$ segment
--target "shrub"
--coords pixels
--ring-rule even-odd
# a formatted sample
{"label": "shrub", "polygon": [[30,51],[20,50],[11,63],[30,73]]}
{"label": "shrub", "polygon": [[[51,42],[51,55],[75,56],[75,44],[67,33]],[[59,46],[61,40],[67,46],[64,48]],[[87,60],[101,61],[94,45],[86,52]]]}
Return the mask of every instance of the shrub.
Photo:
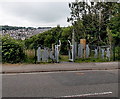
{"label": "shrub", "polygon": [[2,62],[13,63],[23,62],[23,61],[25,57],[25,55],[23,51],[23,47],[22,43],[16,40],[15,40],[8,36],[3,36],[2,39]]}

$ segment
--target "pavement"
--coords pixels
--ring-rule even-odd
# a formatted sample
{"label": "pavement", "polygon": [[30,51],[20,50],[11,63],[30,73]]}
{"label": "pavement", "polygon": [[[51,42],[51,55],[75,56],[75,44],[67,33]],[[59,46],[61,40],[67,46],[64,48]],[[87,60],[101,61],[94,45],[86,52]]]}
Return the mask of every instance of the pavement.
{"label": "pavement", "polygon": [[4,74],[9,73],[26,73],[41,72],[51,72],[66,71],[73,71],[88,70],[107,70],[116,69],[120,69],[120,65],[119,67],[120,62],[103,62],[99,63],[101,62],[97,63],[76,63],[68,62],[64,63],[66,62],[61,62],[61,63],[45,64],[2,64],[2,71],[0,71],[0,73]]}

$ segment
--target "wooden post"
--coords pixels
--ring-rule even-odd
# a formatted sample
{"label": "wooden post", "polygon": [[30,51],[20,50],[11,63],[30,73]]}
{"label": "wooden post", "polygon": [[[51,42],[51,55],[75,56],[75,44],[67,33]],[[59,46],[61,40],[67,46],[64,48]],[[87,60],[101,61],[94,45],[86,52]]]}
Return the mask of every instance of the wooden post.
{"label": "wooden post", "polygon": [[80,44],[84,45],[83,46],[84,52],[84,59],[86,56],[86,39],[80,39]]}

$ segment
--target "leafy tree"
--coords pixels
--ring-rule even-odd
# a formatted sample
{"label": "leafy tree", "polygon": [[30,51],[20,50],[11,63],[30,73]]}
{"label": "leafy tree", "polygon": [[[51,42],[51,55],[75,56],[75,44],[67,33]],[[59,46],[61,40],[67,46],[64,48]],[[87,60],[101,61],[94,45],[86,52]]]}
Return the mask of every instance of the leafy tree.
{"label": "leafy tree", "polygon": [[86,38],[85,31],[85,29],[83,28],[85,28],[83,24],[84,24],[82,19],[84,14],[85,16],[87,11],[86,6],[88,6],[88,4],[84,2],[71,2],[73,3],[69,3],[69,7],[71,11],[71,13],[70,11],[71,17],[66,19],[68,20],[67,21],[72,23],[73,27],[74,25],[74,29],[76,36],[76,38],[78,39],[76,39],[78,41],[79,38],[78,38],[77,37],[79,37],[78,35],[81,35],[82,38]]}
{"label": "leafy tree", "polygon": [[108,31],[108,35],[110,35],[112,37],[113,41],[113,42],[115,45],[119,45],[119,42],[118,42],[120,39],[120,4],[118,4],[116,3],[113,8],[113,14],[111,15],[113,15],[108,24],[108,29],[107,27]]}
{"label": "leafy tree", "polygon": [[58,44],[58,41],[61,40],[62,44],[62,48],[60,49],[62,49],[61,53],[63,54],[67,54],[67,47],[68,39],[71,40],[72,28],[73,27],[64,27],[62,28],[58,25],[57,27],[53,28],[52,29],[40,34],[32,36],[32,37],[25,40],[25,45],[27,49],[34,48],[36,45],[36,47],[41,46],[47,47],[51,48],[52,46],[52,44]]}
{"label": "leafy tree", "polygon": [[69,3],[69,7],[71,11],[70,14],[71,12],[71,17],[69,17],[67,21],[72,23],[74,27],[76,37],[76,41],[79,41],[80,38],[86,38],[88,43],[91,44],[96,44],[100,45],[107,44],[108,37],[107,33],[107,29],[108,25],[107,27],[108,24],[107,24],[110,20],[112,16],[115,11],[114,6],[115,8],[116,3],[108,2],[91,2],[91,4],[89,4],[86,2],[71,2],[73,3]]}
{"label": "leafy tree", "polygon": [[61,54],[67,55],[68,53],[67,47],[68,41],[69,39],[71,42],[72,36],[72,28],[74,27],[66,27],[62,29],[61,39],[60,39],[62,44],[61,49]]}

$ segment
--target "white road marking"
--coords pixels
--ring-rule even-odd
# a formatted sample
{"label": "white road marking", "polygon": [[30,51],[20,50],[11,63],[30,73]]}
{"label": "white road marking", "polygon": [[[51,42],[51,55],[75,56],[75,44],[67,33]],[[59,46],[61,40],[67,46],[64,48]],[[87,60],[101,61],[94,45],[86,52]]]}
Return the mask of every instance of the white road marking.
{"label": "white road marking", "polygon": [[60,96],[64,98],[65,97],[79,97],[92,96],[101,95],[112,94],[112,92],[104,92],[100,93],[94,93],[84,94],[76,95],[64,96]]}

